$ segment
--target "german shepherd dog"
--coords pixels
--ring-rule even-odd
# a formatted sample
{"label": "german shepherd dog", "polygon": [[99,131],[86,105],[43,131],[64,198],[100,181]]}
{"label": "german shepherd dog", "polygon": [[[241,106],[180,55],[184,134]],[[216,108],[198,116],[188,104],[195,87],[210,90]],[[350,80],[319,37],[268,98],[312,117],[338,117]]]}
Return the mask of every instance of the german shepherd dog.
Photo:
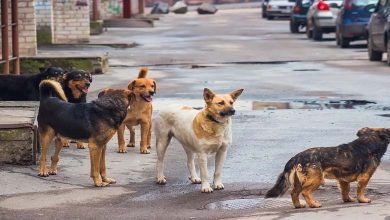
{"label": "german shepherd dog", "polygon": [[[218,95],[205,87],[203,94],[206,103],[204,109],[200,111],[187,106],[173,107],[160,111],[156,120],[155,126],[157,153],[158,158],[157,165],[157,184],[166,184],[166,179],[163,173],[163,162],[165,153],[172,137],[175,137],[182,145],[187,155],[187,165],[190,175],[191,182],[195,184],[201,184],[201,192],[208,193],[213,191],[208,181],[207,159],[209,154],[216,153],[215,160],[214,189],[219,190],[224,188],[221,179],[222,167],[227,154],[227,150],[232,141],[231,122],[231,116],[235,114],[234,103],[241,94],[243,89],[237,90],[225,95]],[[198,156],[200,172],[200,179],[195,170],[194,160],[194,153]]]}
{"label": "german shepherd dog", "polygon": [[90,151],[91,169],[91,176],[96,186],[100,187],[117,182],[113,179],[107,177],[105,159],[106,146],[109,141],[116,132],[126,116],[127,109],[134,98],[133,92],[125,89],[117,90],[113,90],[90,103],[68,103],[64,92],[59,83],[51,80],[44,80],[40,85],[41,100],[38,115],[38,121],[40,136],[40,141],[42,148],[39,170],[39,176],[47,177],[50,174],[54,175],[57,174],[57,164],[59,160],[59,154],[62,148],[61,141],[57,138],[55,144],[56,148],[54,154],[51,158],[51,167],[49,171],[46,166],[46,157],[48,146],[53,139],[57,135],[84,142],[88,142],[88,146]]}
{"label": "german shepherd dog", "polygon": [[128,110],[127,115],[123,123],[118,130],[118,153],[125,153],[127,152],[125,144],[125,140],[124,136],[125,126],[130,130],[130,139],[129,143],[126,147],[135,147],[135,130],[134,126],[141,125],[141,131],[140,152],[143,154],[149,154],[151,146],[151,138],[152,116],[152,97],[156,92],[156,84],[155,80],[147,78],[148,69],[144,66],[139,73],[138,78],[129,83],[128,88],[134,92],[136,98],[132,105]]}
{"label": "german shepherd dog", "polygon": [[50,79],[58,81],[61,81],[64,73],[63,69],[55,67],[50,67],[46,69],[41,69],[40,73],[32,75],[10,75],[0,74],[0,101],[39,101],[40,96],[39,95],[39,85],[42,80]]}
{"label": "german shepherd dog", "polygon": [[[83,70],[74,70],[72,71],[64,74],[64,76],[61,84],[65,94],[68,100],[68,102],[73,103],[86,103],[86,98],[90,85],[92,82],[92,74]],[[64,138],[61,139],[61,140],[63,147],[69,147],[70,145],[68,140]],[[77,148],[79,149],[83,149],[85,148],[82,142],[76,142]]]}
{"label": "german shepherd dog", "polygon": [[301,192],[307,204],[312,208],[316,208],[321,207],[321,204],[313,199],[312,192],[316,190],[320,185],[324,184],[324,178],[329,179],[336,179],[340,188],[343,202],[351,202],[355,201],[349,196],[350,188],[350,182],[357,181],[357,200],[361,203],[368,203],[372,201],[364,195],[365,189],[371,177],[374,173],[387,149],[390,139],[390,129],[380,128],[366,128],[360,129],[357,133],[358,139],[347,144],[343,144],[336,147],[321,147],[308,149],[298,154],[289,160],[285,166],[284,170],[279,176],[273,188],[268,191],[265,196],[267,198],[277,197],[283,195],[292,186],[291,196],[293,204],[296,208],[302,208],[306,206],[299,202],[299,195]]}

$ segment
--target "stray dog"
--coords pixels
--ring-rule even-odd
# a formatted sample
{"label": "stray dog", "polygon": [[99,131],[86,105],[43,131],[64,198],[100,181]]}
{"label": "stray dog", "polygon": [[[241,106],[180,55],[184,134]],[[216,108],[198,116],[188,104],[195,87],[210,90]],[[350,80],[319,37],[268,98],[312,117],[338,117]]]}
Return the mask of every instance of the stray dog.
{"label": "stray dog", "polygon": [[[217,95],[205,87],[203,95],[206,104],[203,110],[199,111],[187,106],[171,108],[159,112],[155,125],[156,141],[157,154],[158,158],[157,165],[157,184],[166,184],[166,179],[163,173],[163,162],[165,153],[172,137],[175,137],[182,145],[187,155],[187,165],[189,170],[191,182],[195,184],[202,183],[201,192],[209,193],[213,191],[208,181],[207,159],[209,154],[216,153],[215,162],[214,185],[214,189],[220,190],[224,188],[221,179],[222,167],[227,154],[227,150],[232,141],[231,126],[231,116],[235,114],[234,103],[241,94],[243,89],[237,90],[225,95]],[[201,178],[197,176],[194,163],[194,154],[197,154],[198,158]]]}
{"label": "stray dog", "polygon": [[343,144],[336,147],[321,147],[308,149],[298,154],[289,160],[285,166],[283,173],[280,174],[273,188],[268,191],[265,196],[266,198],[277,197],[283,195],[292,186],[291,196],[293,204],[296,208],[302,208],[306,206],[299,202],[299,195],[301,192],[309,207],[314,208],[321,207],[321,204],[313,199],[312,194],[320,185],[324,184],[324,178],[337,180],[341,191],[343,202],[350,202],[355,201],[349,196],[350,188],[350,182],[357,181],[357,200],[361,203],[367,203],[372,202],[364,194],[365,189],[371,177],[374,173],[387,149],[390,139],[390,129],[380,128],[362,128],[356,133],[359,138],[347,144]]}
{"label": "stray dog", "polygon": [[39,176],[47,177],[49,174],[53,175],[57,175],[57,164],[59,160],[59,154],[62,148],[61,140],[56,138],[55,144],[56,148],[54,154],[51,158],[51,167],[49,171],[46,166],[46,156],[49,145],[56,135],[58,135],[80,141],[87,142],[90,151],[91,169],[91,176],[96,187],[104,186],[117,182],[113,179],[107,177],[106,172],[105,157],[106,145],[116,132],[126,116],[127,109],[134,98],[133,92],[127,89],[113,90],[90,103],[68,103],[64,92],[59,83],[51,80],[44,80],[40,85],[41,100],[38,115],[38,121],[40,137],[40,141],[42,148],[39,170]]}
{"label": "stray dog", "polygon": [[[64,76],[61,84],[68,101],[68,102],[73,103],[86,103],[86,98],[90,85],[92,82],[92,74],[83,70],[74,70],[72,71],[64,74]],[[61,140],[63,147],[69,147],[70,145],[68,140],[63,138]],[[83,149],[85,148],[82,142],[76,142],[77,148],[79,149]]]}
{"label": "stray dog", "polygon": [[130,130],[130,139],[128,147],[135,147],[135,130],[134,126],[139,125],[141,126],[141,131],[140,152],[143,154],[149,154],[150,150],[152,119],[152,97],[156,92],[156,83],[154,80],[147,78],[148,69],[145,67],[140,70],[140,71],[137,79],[133,80],[127,87],[134,92],[136,98],[132,105],[128,110],[127,115],[123,123],[118,130],[118,153],[125,153],[127,152],[125,144],[125,140],[124,136],[125,126]]}
{"label": "stray dog", "polygon": [[41,69],[39,74],[29,75],[6,75],[4,74],[0,75],[0,101],[39,101],[39,85],[41,81],[46,79],[50,79],[58,81],[61,81],[64,73],[63,69],[55,67],[50,67],[46,69]]}

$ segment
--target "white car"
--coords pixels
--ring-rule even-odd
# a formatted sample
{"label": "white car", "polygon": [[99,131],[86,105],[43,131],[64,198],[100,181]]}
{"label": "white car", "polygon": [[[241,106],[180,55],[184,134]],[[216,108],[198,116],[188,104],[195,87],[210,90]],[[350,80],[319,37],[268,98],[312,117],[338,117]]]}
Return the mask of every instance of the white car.
{"label": "white car", "polygon": [[294,7],[295,3],[296,0],[268,0],[266,7],[266,15],[268,20],[272,20],[275,17],[290,17],[292,12],[292,8]]}
{"label": "white car", "polygon": [[308,38],[312,38],[315,40],[322,40],[323,33],[330,33],[335,32],[336,28],[336,21],[337,15],[340,9],[343,2],[342,0],[316,0],[309,9],[307,16],[307,24],[306,33]]}

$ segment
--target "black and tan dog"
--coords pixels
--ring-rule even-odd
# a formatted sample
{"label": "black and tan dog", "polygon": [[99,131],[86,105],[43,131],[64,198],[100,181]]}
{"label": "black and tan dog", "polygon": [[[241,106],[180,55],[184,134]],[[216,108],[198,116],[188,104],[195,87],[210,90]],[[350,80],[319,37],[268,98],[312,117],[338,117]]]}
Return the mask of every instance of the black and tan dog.
{"label": "black and tan dog", "polygon": [[46,69],[41,69],[41,72],[39,74],[29,75],[8,75],[0,74],[0,101],[39,101],[39,85],[41,81],[46,79],[50,79],[58,81],[61,81],[64,73],[63,69],[55,67],[50,67]]}
{"label": "black and tan dog", "polygon": [[141,127],[141,131],[140,152],[143,154],[148,154],[150,153],[149,149],[151,148],[151,138],[152,116],[152,97],[156,92],[156,83],[154,79],[147,78],[148,69],[144,66],[139,73],[138,78],[129,83],[128,88],[133,91],[136,97],[132,107],[128,109],[127,115],[123,123],[118,130],[118,153],[125,153],[127,152],[125,144],[125,140],[124,136],[125,126],[130,130],[130,139],[128,147],[135,147],[135,126],[140,125]]}
{"label": "black and tan dog", "polygon": [[126,116],[127,110],[131,102],[134,98],[133,92],[125,89],[117,90],[113,90],[90,103],[68,103],[64,92],[59,83],[51,80],[45,80],[40,85],[40,106],[38,116],[38,121],[42,150],[39,169],[39,176],[47,177],[50,174],[54,175],[57,174],[57,164],[59,160],[59,154],[62,148],[61,140],[56,139],[56,149],[54,154],[51,158],[51,167],[49,171],[46,166],[46,156],[49,145],[56,135],[84,142],[88,142],[88,146],[90,151],[91,169],[91,176],[94,182],[95,186],[105,186],[116,181],[106,176],[106,170],[105,159],[106,145],[116,132]]}
{"label": "black and tan dog", "polygon": [[[92,82],[92,77],[91,73],[88,72],[83,70],[74,70],[64,74],[64,76],[61,84],[67,98],[68,102],[73,103],[86,103],[86,98],[90,85]],[[69,147],[70,145],[68,140],[64,138],[61,140],[63,147]],[[79,149],[83,149],[85,148],[82,142],[76,142],[77,148]]]}
{"label": "black and tan dog", "polygon": [[301,208],[306,207],[299,202],[299,195],[301,192],[305,200],[310,207],[315,208],[322,206],[319,202],[314,200],[312,194],[320,185],[324,184],[324,178],[337,180],[341,191],[343,202],[350,202],[354,200],[349,196],[350,189],[350,182],[357,181],[357,200],[361,203],[368,203],[372,201],[364,195],[365,189],[371,177],[380,163],[382,157],[386,151],[390,141],[390,129],[380,128],[363,128],[358,131],[357,135],[359,138],[347,144],[343,144],[336,147],[326,147],[312,148],[299,153],[288,161],[283,172],[279,176],[275,185],[267,192],[265,197],[269,198],[281,196],[292,186],[291,194],[293,205],[297,208]]}

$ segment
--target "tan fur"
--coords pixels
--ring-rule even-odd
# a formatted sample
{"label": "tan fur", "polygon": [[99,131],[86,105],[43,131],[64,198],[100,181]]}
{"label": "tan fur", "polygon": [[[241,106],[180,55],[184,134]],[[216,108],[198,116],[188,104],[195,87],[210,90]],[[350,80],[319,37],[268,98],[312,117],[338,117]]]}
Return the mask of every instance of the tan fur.
{"label": "tan fur", "polygon": [[84,93],[80,90],[82,89],[88,86],[86,86],[87,81],[89,84],[89,80],[85,79],[86,80],[69,80],[68,85],[68,86],[71,90],[72,94],[75,99],[79,99],[83,94]]}
{"label": "tan fur", "polygon": [[67,102],[68,101],[64,92],[60,83],[56,81],[52,80],[44,80],[39,84],[41,85],[45,84],[52,85],[52,87],[54,87],[60,99],[62,99],[62,100]]}
{"label": "tan fur", "polygon": [[123,123],[118,130],[118,153],[126,153],[127,151],[125,144],[124,132],[126,126],[130,132],[130,139],[128,147],[135,147],[135,126],[140,125],[141,127],[141,131],[140,152],[143,154],[150,154],[151,142],[152,114],[153,108],[152,103],[144,100],[142,96],[148,96],[151,92],[155,93],[156,89],[156,82],[152,79],[146,78],[148,70],[145,66],[139,73],[138,78],[129,83],[128,88],[133,91],[136,97],[134,102],[132,106],[128,110],[126,117]]}

